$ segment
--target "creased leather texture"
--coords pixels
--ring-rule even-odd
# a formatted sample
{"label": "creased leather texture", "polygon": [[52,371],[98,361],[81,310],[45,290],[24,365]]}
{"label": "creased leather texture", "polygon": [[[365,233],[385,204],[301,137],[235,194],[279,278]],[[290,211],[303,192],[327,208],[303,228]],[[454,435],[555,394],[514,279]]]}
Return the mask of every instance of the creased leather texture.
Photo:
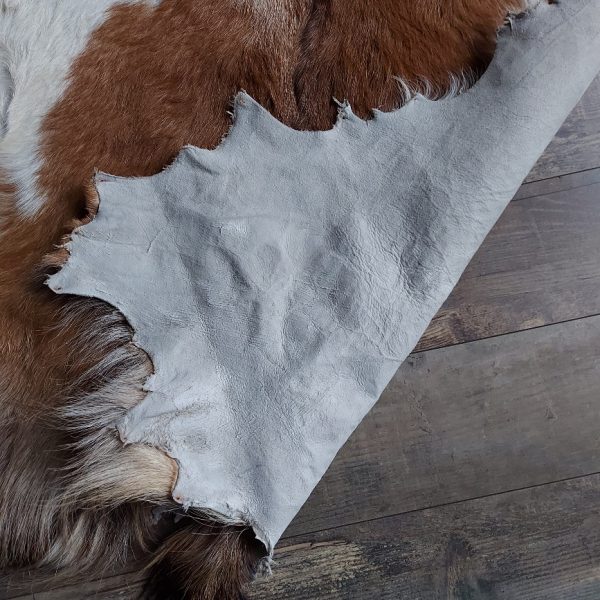
{"label": "creased leather texture", "polygon": [[560,125],[600,69],[600,1],[574,0],[540,8],[501,33],[495,59],[476,87],[456,98],[433,102],[419,97],[392,114],[377,113],[366,123],[343,107],[337,126],[326,132],[298,132],[285,127],[243,92],[236,98],[234,126],[216,151],[186,147],[172,166],[156,176],[134,179],[97,175],[100,208],[95,220],[75,232],[68,264],[48,281],[53,291],[98,297],[121,309],[135,330],[135,342],[151,356],[156,372],[147,383],[148,395],[117,426],[124,442],[156,445],[178,460],[180,470],[173,498],[250,524],[270,551],[337,453],[375,401],[452,289],[466,265]]}

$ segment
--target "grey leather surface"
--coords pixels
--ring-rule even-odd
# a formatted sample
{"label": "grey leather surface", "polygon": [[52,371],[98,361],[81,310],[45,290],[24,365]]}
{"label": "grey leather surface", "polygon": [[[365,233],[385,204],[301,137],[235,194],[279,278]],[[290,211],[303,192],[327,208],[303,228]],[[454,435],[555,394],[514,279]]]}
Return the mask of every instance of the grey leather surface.
{"label": "grey leather surface", "polygon": [[495,60],[475,87],[458,97],[435,102],[418,97],[402,109],[364,123],[346,107],[334,129],[324,132],[296,132],[282,125],[244,93],[237,95],[233,130],[215,151],[186,147],[172,166],[151,178],[127,179],[101,174],[96,178],[101,201],[97,218],[74,234],[68,264],[48,282],[54,291],[100,298],[121,309],[135,330],[135,342],[152,357],[156,374],[147,382],[148,396],[117,425],[124,442],[153,444],[177,459],[181,468],[173,496],[184,505],[205,508],[252,525],[270,551],[353,430],[369,410],[456,283],[469,260],[561,124],[600,69],[600,1],[566,0],[557,5],[543,5],[501,33]]}

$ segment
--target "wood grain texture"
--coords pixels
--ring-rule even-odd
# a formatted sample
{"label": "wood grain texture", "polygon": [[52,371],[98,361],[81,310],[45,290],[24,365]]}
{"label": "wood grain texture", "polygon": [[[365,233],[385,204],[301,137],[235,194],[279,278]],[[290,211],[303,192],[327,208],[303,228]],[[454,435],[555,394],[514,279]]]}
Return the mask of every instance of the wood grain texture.
{"label": "wood grain texture", "polygon": [[[351,438],[288,531],[288,537],[409,512],[427,507],[488,495],[600,471],[600,412],[597,405],[600,382],[600,316],[413,355],[398,373],[375,408]],[[114,579],[109,578],[104,582],[90,582],[93,597],[109,599]],[[35,599],[74,598],[86,588],[74,587],[53,596],[51,592],[35,593]],[[363,569],[355,557],[343,555],[349,579],[360,577]],[[140,580],[139,575],[124,575],[124,582],[135,589]],[[324,573],[333,578],[339,566],[322,564]],[[370,533],[370,523],[351,531]],[[313,598],[352,598],[356,596],[313,596]],[[515,513],[513,517],[527,523],[528,516]],[[382,554],[392,542],[381,545]],[[423,583],[415,580],[416,589]],[[119,595],[126,587],[120,584]]]}
{"label": "wood grain texture", "polygon": [[127,598],[137,598],[145,581],[145,576],[142,563],[132,561],[126,566],[102,573],[98,572],[92,577],[82,574],[80,578],[70,579],[68,585],[57,582],[50,586],[39,579],[39,574],[31,573],[24,571],[14,573],[10,576],[0,576],[0,600],[78,600],[84,598],[93,598],[97,600],[103,600]]}
{"label": "wood grain texture", "polygon": [[600,316],[413,355],[400,369],[377,404],[341,451],[325,476],[288,530],[287,535],[299,534],[414,510],[451,501],[462,500],[600,471],[600,412],[598,408],[600,379]]}
{"label": "wood grain texture", "polygon": [[[593,83],[538,162],[517,194],[470,264],[453,293],[433,321],[415,350],[421,351],[588,316],[600,313],[600,240],[598,225],[600,217],[600,75]],[[531,200],[522,206],[515,201]]]}
{"label": "wood grain texture", "polygon": [[543,181],[523,186],[517,197],[509,206],[469,265],[455,289],[434,319],[415,350],[420,351],[589,316],[600,313],[600,168],[591,171]]}
{"label": "wood grain texture", "polygon": [[4,600],[80,600],[91,597],[95,600],[138,600],[145,580],[143,575],[138,571],[131,571],[88,580],[67,586],[50,589],[45,591],[40,587],[31,593],[14,589],[7,589],[2,594],[2,587],[0,587],[0,597]]}
{"label": "wood grain texture", "polygon": [[580,479],[538,487],[355,525],[289,540],[276,552],[277,566],[273,578],[257,582],[250,593],[251,600],[400,600],[597,600],[600,596],[600,476],[594,475]]}
{"label": "wood grain texture", "polygon": [[525,199],[553,194],[559,192],[565,192],[579,188],[586,187],[595,184],[600,183],[600,168],[596,168],[565,175],[523,184],[514,197],[513,202]]}
{"label": "wood grain texture", "polygon": [[[257,581],[250,589],[249,600],[594,600],[600,597],[600,475],[586,477],[433,508],[285,540],[276,551],[274,576]],[[131,574],[111,577],[87,584],[30,595],[12,596],[16,600],[77,600],[82,598],[136,600],[141,589],[140,576]]]}
{"label": "wood grain texture", "polygon": [[554,139],[527,178],[529,182],[585,170],[600,167],[600,75],[594,81],[580,102],[565,122]]}

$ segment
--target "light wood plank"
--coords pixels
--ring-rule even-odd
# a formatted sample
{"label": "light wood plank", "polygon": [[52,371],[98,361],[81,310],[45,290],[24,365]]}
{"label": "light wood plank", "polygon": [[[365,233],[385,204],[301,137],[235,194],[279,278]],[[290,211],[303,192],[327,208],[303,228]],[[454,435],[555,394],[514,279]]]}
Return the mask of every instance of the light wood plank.
{"label": "light wood plank", "polygon": [[507,209],[469,265],[457,286],[433,321],[417,347],[420,351],[589,316],[600,313],[600,169],[526,185]]}

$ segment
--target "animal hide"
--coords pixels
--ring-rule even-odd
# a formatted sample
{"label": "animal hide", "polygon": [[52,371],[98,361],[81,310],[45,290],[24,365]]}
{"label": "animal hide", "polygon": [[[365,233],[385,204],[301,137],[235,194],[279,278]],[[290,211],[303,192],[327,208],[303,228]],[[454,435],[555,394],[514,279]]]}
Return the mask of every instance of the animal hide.
{"label": "animal hide", "polygon": [[138,4],[155,6],[159,0],[78,0],[76,11],[69,2],[40,2],[36,0],[0,0],[0,139],[2,146],[0,153],[0,166],[10,172],[12,182],[18,186],[18,206],[25,213],[31,215],[40,209],[42,197],[36,186],[37,174],[42,166],[38,150],[43,119],[67,87],[68,73],[73,61],[84,49],[95,29],[105,21],[111,8],[118,4]]}
{"label": "animal hide", "polygon": [[500,37],[496,58],[473,89],[455,98],[434,102],[418,97],[398,111],[364,122],[343,105],[337,125],[326,132],[298,132],[284,126],[243,92],[236,98],[234,127],[214,152],[187,146],[170,168],[152,177],[129,179],[100,174],[95,179],[101,207],[94,221],[76,231],[69,248],[71,256],[65,267],[48,282],[53,291],[100,298],[121,310],[135,330],[134,342],[151,356],[155,371],[146,384],[148,396],[115,424],[125,444],[143,443],[158,447],[177,460],[180,472],[172,495],[181,504],[209,510],[228,521],[250,524],[270,552],[346,439],[362,419],[414,345],[532,166],[600,68],[600,4],[595,0],[575,0],[538,8],[532,16],[517,20]]}
{"label": "animal hide", "polygon": [[[214,149],[231,126],[231,101],[242,88],[281,122],[297,130],[324,130],[333,126],[338,109],[333,98],[349,98],[354,114],[368,119],[374,106],[386,112],[406,103],[408,87],[434,98],[469,87],[488,65],[496,44],[496,31],[507,15],[530,7],[538,0],[358,0],[350,5],[344,0],[43,0],[0,0],[0,388],[0,569],[26,566],[31,575],[57,574],[62,578],[102,572],[135,557],[143,557],[151,572],[148,590],[158,598],[239,600],[242,587],[252,579],[264,550],[249,527],[222,523],[198,508],[185,512],[171,497],[178,464],[161,450],[148,444],[122,444],[115,426],[145,395],[142,385],[153,371],[147,354],[131,343],[132,330],[117,309],[97,299],[53,294],[43,283],[47,275],[63,265],[69,253],[62,245],[76,226],[88,219],[87,188],[96,169],[124,176],[152,176],[171,163],[185,144]],[[157,511],[170,526],[157,528]]]}

